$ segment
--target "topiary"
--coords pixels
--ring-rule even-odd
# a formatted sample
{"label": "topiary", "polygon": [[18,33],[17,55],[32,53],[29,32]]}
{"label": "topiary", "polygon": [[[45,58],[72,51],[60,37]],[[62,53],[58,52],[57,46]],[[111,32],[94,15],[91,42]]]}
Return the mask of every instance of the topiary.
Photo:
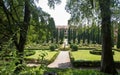
{"label": "topiary", "polygon": [[56,45],[51,45],[50,48],[51,51],[54,51],[56,47],[54,46]]}
{"label": "topiary", "polygon": [[56,44],[54,44],[56,50],[58,47],[58,45]]}
{"label": "topiary", "polygon": [[63,41],[60,41],[60,44],[63,44]]}
{"label": "topiary", "polygon": [[70,48],[74,47],[73,46],[73,44],[70,44]]}
{"label": "topiary", "polygon": [[78,46],[76,45],[72,45],[72,51],[77,51],[78,50]]}

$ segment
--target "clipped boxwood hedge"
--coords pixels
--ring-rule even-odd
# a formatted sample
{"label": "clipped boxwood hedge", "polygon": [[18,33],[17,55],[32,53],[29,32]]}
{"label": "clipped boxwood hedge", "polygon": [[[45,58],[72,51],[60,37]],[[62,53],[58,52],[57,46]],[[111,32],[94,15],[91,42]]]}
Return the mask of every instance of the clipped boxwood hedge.
{"label": "clipped boxwood hedge", "polygon": [[[90,61],[78,60],[79,61],[74,61],[73,60],[72,65],[77,68],[82,67],[100,67],[101,61]],[[115,67],[118,68],[120,68],[120,61],[116,61],[115,63]]]}
{"label": "clipped boxwood hedge", "polygon": [[78,50],[78,46],[73,44],[71,44],[70,47],[72,50],[73,51],[77,51]]}
{"label": "clipped boxwood hedge", "polygon": [[82,47],[78,47],[79,50],[92,50],[96,48],[92,47],[94,48],[88,48]]}
{"label": "clipped boxwood hedge", "polygon": [[120,49],[112,49],[119,52],[120,52]]}
{"label": "clipped boxwood hedge", "polygon": [[49,47],[51,51],[55,51],[56,48],[57,50],[58,46],[55,44],[54,44]]}
{"label": "clipped boxwood hedge", "polygon": [[[93,49],[95,50],[91,50],[90,53],[90,54],[101,55],[102,54],[102,50],[101,50]],[[114,55],[114,51],[112,51],[113,56]]]}
{"label": "clipped boxwood hedge", "polygon": [[76,67],[100,67],[100,61],[89,61],[80,60],[72,62],[73,66]]}
{"label": "clipped boxwood hedge", "polygon": [[55,46],[53,45],[51,45],[50,48],[51,51],[54,51],[55,50]]}
{"label": "clipped boxwood hedge", "polygon": [[53,62],[56,58],[60,52],[58,52],[50,59],[52,60],[49,60],[47,64],[49,64]]}

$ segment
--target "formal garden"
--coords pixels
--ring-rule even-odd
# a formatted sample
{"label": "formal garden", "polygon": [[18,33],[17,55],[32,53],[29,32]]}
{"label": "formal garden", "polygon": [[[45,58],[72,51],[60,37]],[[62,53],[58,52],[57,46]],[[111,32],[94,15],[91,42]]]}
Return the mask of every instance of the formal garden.
{"label": "formal garden", "polygon": [[[120,20],[119,16],[120,6],[120,1],[118,0],[66,0],[66,4],[65,8],[66,12],[70,13],[71,17],[68,21],[68,25],[64,26],[57,26],[53,17],[48,13],[44,11],[43,11],[41,7],[37,6],[37,3],[39,3],[39,0],[0,0],[0,75],[120,75]],[[47,0],[48,2],[48,6],[53,9],[54,9],[57,4],[60,4],[62,0]]]}

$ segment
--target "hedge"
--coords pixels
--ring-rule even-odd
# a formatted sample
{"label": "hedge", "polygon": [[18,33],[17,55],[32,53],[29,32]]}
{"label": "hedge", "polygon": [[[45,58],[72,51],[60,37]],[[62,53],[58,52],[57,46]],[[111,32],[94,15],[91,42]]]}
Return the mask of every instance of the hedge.
{"label": "hedge", "polygon": [[[90,52],[90,54],[101,55],[102,54],[102,50],[93,50],[88,52]],[[114,55],[114,51],[112,51],[113,56]]]}
{"label": "hedge", "polygon": [[[100,67],[101,61],[89,61],[80,60],[76,61],[72,61],[72,65],[77,68],[82,67]],[[116,68],[120,68],[120,61],[116,61],[115,64],[115,66]]]}
{"label": "hedge", "polygon": [[96,48],[90,48],[78,47],[79,50],[92,50]]}
{"label": "hedge", "polygon": [[56,58],[60,52],[58,52],[51,58],[52,59],[48,61],[48,64],[52,63]]}
{"label": "hedge", "polygon": [[78,46],[74,44],[71,44],[70,47],[72,50],[73,51],[77,51],[78,50]]}
{"label": "hedge", "polygon": [[119,52],[120,52],[120,49],[112,49]]}
{"label": "hedge", "polygon": [[59,47],[55,44],[52,45],[48,48],[52,51],[56,51],[54,50],[57,49]]}

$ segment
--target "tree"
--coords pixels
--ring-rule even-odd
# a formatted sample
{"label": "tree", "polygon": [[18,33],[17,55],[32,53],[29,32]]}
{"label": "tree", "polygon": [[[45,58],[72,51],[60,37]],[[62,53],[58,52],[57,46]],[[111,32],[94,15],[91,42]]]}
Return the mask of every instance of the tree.
{"label": "tree", "polygon": [[69,26],[68,33],[68,42],[70,45],[71,39],[71,30]]}
{"label": "tree", "polygon": [[58,34],[58,28],[56,28],[56,43],[58,43],[58,37],[59,39]]}
{"label": "tree", "polygon": [[86,35],[87,35],[86,39],[87,37],[87,44],[90,44],[90,35],[89,31],[90,31],[89,27],[88,27]]}
{"label": "tree", "polygon": [[[95,9],[95,5],[97,1],[97,5],[99,1],[99,6],[96,7],[97,8],[99,9],[97,10],[101,10],[101,17],[102,23],[100,24],[102,24],[101,28],[102,34],[102,51],[101,66],[101,72],[112,74],[114,75],[118,73],[117,72],[115,68],[113,57],[112,53],[112,49],[111,34],[111,13],[110,6],[112,2],[109,2],[112,0],[98,0],[100,1],[94,0],[80,0],[72,1],[74,0],[70,1],[70,0],[67,3],[66,7],[67,13],[68,11],[71,15],[71,17],[78,20],[77,22],[81,22],[77,19],[86,18],[88,18],[92,16],[92,14],[95,14],[91,12],[94,11],[91,9]],[[74,19],[73,21],[75,22]]]}
{"label": "tree", "polygon": [[[28,28],[29,30],[29,28],[32,20],[33,22],[33,19],[35,24],[43,26],[46,25],[47,22],[44,21],[46,21],[46,17],[44,16],[45,14],[42,10],[42,9],[36,6],[34,2],[34,0],[33,1],[31,0],[20,0],[22,1],[18,0],[14,1],[15,0],[0,0],[0,9],[4,15],[5,20],[4,23],[6,20],[6,24],[2,23],[3,29],[5,25],[7,25],[6,28],[7,30],[8,28],[8,33],[4,33],[4,35],[5,35],[9,34],[9,38],[12,37],[12,39],[16,47],[17,53],[19,58],[20,58],[18,62],[17,61],[16,66],[18,66],[18,65],[23,63],[24,48],[27,40]],[[53,8],[54,4],[59,3],[61,2],[58,0],[48,0],[50,4],[51,8],[52,6]],[[16,69],[17,70],[21,69],[17,67]],[[0,20],[1,22],[1,17],[0,16]],[[1,46],[1,41],[0,44]],[[39,35],[38,37],[40,37]],[[1,23],[0,24],[1,26]]]}
{"label": "tree", "polygon": [[117,48],[120,48],[120,25],[118,25],[118,32],[117,43]]}
{"label": "tree", "polygon": [[48,28],[51,34],[51,42],[53,43],[56,36],[55,31],[56,33],[56,30],[55,23],[53,18],[50,18],[49,21]]}
{"label": "tree", "polygon": [[76,41],[76,29],[74,29],[73,32],[73,43],[77,42]]}
{"label": "tree", "polygon": [[60,42],[62,45],[62,43],[64,39],[64,29],[60,29],[60,35],[59,36]]}
{"label": "tree", "polygon": [[101,25],[102,31],[101,29],[102,33],[102,57],[101,61],[102,59],[101,64],[101,72],[103,72],[115,75],[117,72],[115,68],[113,57],[112,52],[112,42],[111,38],[112,40],[111,35],[111,15],[110,4],[111,4],[110,0],[99,0],[100,7],[102,20],[102,27]]}

